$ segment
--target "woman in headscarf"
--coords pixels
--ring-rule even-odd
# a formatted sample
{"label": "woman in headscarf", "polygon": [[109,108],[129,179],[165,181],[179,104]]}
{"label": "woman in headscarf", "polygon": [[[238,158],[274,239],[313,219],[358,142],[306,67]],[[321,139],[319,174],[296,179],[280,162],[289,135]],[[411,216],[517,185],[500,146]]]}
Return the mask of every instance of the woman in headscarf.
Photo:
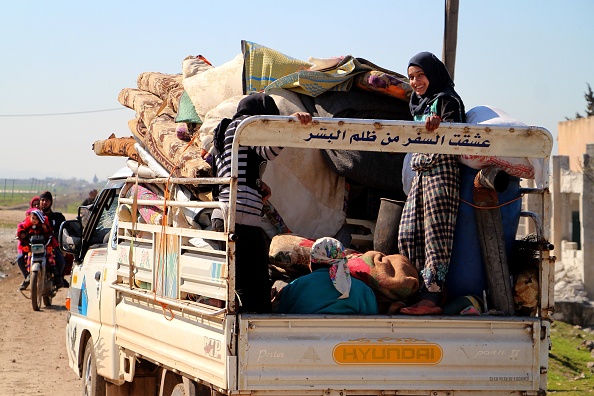
{"label": "woman in headscarf", "polygon": [[[269,197],[270,193],[260,179],[260,165],[267,160],[272,160],[281,153],[282,147],[240,146],[238,153],[238,174],[235,233],[237,237],[235,262],[236,280],[235,288],[239,297],[240,312],[255,312],[260,313],[271,312],[270,289],[271,288],[268,271],[268,255],[265,234],[260,227],[263,202]],[[216,177],[231,177],[231,168],[232,146],[236,129],[243,120],[252,115],[279,115],[279,110],[271,96],[261,93],[255,93],[244,98],[239,102],[236,114],[230,119],[223,119],[214,131],[214,172]],[[224,211],[214,210],[212,216],[213,230],[223,231],[226,218]],[[230,194],[230,186],[221,186],[217,199],[228,206]],[[310,113],[293,113],[303,125],[309,123],[312,118]]]}
{"label": "woman in headscarf", "polygon": [[325,237],[316,240],[311,249],[311,259],[310,266],[312,273],[296,279],[281,290],[278,312],[293,314],[354,314],[369,315],[378,313],[377,301],[372,289],[363,282],[357,279],[351,278],[347,264],[347,258],[342,244],[334,238]]}
{"label": "woman in headscarf", "polygon": [[[459,174],[457,155],[413,153],[410,165],[416,172],[403,212],[399,230],[398,242],[400,253],[406,257],[417,267],[423,280],[418,302],[409,307],[401,308],[400,313],[417,315],[430,314],[440,314],[443,309],[439,306],[442,296],[444,283],[450,260],[459,201]],[[436,131],[441,122],[466,122],[464,103],[454,89],[454,84],[444,64],[434,54],[427,52],[422,52],[412,57],[408,65],[408,76],[414,92],[410,100],[410,109],[415,121],[424,121],[428,132]]]}

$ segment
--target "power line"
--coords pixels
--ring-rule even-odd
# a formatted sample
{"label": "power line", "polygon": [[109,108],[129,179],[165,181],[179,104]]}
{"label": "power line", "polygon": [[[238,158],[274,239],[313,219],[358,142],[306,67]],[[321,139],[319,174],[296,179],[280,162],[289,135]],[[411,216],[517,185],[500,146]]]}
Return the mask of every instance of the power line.
{"label": "power line", "polygon": [[0,117],[33,117],[54,116],[62,116],[71,115],[84,114],[115,111],[126,109],[128,109],[124,107],[118,108],[94,110],[72,112],[53,113],[37,114],[0,114]]}

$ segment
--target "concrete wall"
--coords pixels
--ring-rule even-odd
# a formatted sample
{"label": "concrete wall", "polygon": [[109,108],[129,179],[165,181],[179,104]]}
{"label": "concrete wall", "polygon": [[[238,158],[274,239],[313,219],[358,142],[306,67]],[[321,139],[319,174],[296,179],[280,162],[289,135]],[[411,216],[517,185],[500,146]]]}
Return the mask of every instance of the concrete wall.
{"label": "concrete wall", "polygon": [[577,172],[582,172],[582,159],[583,155],[586,151],[586,145],[589,143],[594,143],[594,116],[573,120],[565,121],[558,123],[558,155],[567,155],[570,159],[570,170]]}

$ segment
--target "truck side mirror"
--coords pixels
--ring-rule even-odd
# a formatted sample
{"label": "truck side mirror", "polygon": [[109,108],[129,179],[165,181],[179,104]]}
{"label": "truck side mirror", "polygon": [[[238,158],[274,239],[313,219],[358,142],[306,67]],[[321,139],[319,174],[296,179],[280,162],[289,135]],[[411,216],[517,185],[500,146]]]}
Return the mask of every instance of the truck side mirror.
{"label": "truck side mirror", "polygon": [[78,220],[67,220],[60,225],[59,236],[59,242],[60,248],[63,252],[70,253],[78,257],[82,247],[82,232],[83,228],[81,222]]}

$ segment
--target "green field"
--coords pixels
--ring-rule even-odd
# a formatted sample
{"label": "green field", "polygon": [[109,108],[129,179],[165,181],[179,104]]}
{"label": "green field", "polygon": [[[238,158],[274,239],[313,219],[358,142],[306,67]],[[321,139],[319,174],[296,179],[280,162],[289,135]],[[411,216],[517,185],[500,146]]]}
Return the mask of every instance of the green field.
{"label": "green field", "polygon": [[33,179],[0,179],[0,209],[27,209],[31,198],[47,190],[51,192],[54,198],[53,206],[53,210],[65,213],[76,213],[79,205],[87,196],[89,191],[94,188],[100,190],[106,182],[89,183],[82,180],[72,179],[68,180],[60,179],[47,179],[41,180]]}
{"label": "green field", "polygon": [[594,395],[594,368],[588,368],[588,362],[594,362],[594,356],[588,344],[594,344],[594,333],[587,332],[580,328],[569,324],[557,321],[553,323],[551,331],[552,344],[552,348],[549,354],[549,371],[548,382],[549,394],[557,394],[565,396],[577,396],[590,394]]}

